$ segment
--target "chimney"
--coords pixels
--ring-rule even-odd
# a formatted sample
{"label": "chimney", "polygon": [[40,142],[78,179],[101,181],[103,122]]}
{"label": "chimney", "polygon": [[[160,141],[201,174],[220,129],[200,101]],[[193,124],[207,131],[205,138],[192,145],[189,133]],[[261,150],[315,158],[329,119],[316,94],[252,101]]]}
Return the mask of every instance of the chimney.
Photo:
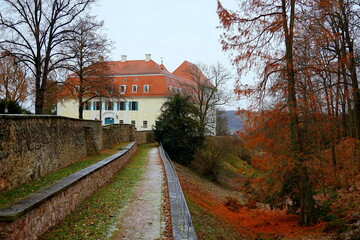
{"label": "chimney", "polygon": [[147,62],[151,60],[151,54],[145,54],[145,61]]}
{"label": "chimney", "polygon": [[126,62],[127,56],[128,55],[121,55],[121,62]]}

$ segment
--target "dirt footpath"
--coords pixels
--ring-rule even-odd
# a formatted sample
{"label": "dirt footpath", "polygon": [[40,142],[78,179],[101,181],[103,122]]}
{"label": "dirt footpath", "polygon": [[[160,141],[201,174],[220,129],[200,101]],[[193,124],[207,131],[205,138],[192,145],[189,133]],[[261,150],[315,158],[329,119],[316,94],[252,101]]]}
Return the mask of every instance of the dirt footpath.
{"label": "dirt footpath", "polygon": [[148,161],[143,178],[139,185],[135,189],[134,196],[130,204],[123,214],[119,222],[119,229],[111,239],[114,240],[124,239],[129,240],[137,239],[150,240],[161,239],[165,224],[162,207],[163,203],[163,190],[164,186],[163,177],[163,169],[159,155],[158,147],[150,150],[148,157]]}

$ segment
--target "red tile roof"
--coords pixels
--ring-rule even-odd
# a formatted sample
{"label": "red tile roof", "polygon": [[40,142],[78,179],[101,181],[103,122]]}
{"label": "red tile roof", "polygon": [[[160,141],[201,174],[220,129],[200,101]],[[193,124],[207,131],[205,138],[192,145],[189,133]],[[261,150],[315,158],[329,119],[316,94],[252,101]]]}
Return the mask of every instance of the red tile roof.
{"label": "red tile roof", "polygon": [[130,60],[125,62],[117,61],[112,61],[108,62],[108,65],[110,69],[109,71],[109,75],[134,75],[153,74],[171,74],[162,64],[162,66],[157,64],[157,63],[152,60],[148,61],[140,60]]}
{"label": "red tile roof", "polygon": [[[194,80],[193,82],[187,70],[189,66],[196,66],[188,61],[185,61],[171,74],[162,63],[161,66],[152,60],[147,61],[143,60],[128,60],[124,62],[118,61],[112,61],[104,62],[108,68],[106,76],[113,77],[113,82],[117,89],[121,85],[125,85],[127,86],[125,94],[120,95],[124,97],[134,97],[157,96],[167,96],[171,94],[171,89],[175,90],[181,88],[186,89],[190,84],[190,86],[194,85]],[[150,85],[150,92],[144,92],[144,85]],[[138,88],[137,92],[132,92],[132,86],[137,84]],[[76,77],[76,74],[71,74],[70,77]],[[119,92],[119,89],[114,90]],[[92,65],[96,67],[96,64]]]}
{"label": "red tile roof", "polygon": [[[195,84],[194,81],[200,80],[201,83],[209,87],[213,87],[212,83],[211,83],[207,77],[203,74],[202,69],[200,69],[194,64],[185,60],[173,73],[173,75],[179,76],[180,78],[187,79],[188,84],[193,85]],[[195,79],[198,78],[200,79]]]}
{"label": "red tile roof", "polygon": [[189,73],[191,68],[195,65],[185,60],[173,73],[174,75],[191,80],[191,74]]}

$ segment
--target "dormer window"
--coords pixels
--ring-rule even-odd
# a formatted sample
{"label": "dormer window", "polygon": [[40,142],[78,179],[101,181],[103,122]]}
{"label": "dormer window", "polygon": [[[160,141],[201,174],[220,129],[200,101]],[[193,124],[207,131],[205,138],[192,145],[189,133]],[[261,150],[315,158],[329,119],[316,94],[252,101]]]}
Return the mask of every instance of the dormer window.
{"label": "dormer window", "polygon": [[119,89],[120,94],[125,94],[126,90],[126,85],[121,85],[120,84]]}
{"label": "dormer window", "polygon": [[144,90],[143,88],[144,92],[149,92],[149,90],[150,86],[148,85],[144,85]]}
{"label": "dormer window", "polygon": [[112,85],[108,86],[107,85],[107,90],[110,96],[111,95],[112,95],[114,90],[114,86]]}
{"label": "dormer window", "polygon": [[138,86],[136,85],[132,85],[132,92],[137,92]]}

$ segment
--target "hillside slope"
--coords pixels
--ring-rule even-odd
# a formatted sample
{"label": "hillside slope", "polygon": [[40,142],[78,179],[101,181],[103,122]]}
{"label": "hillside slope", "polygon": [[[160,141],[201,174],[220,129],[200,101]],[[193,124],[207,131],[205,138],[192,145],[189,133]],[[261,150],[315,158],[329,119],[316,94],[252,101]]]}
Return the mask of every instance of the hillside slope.
{"label": "hillside slope", "polygon": [[[322,239],[326,238],[321,232],[324,226],[324,222],[312,227],[299,227],[297,223],[297,215],[287,215],[285,211],[273,211],[261,206],[260,204],[246,204],[246,199],[241,192],[226,189],[218,184],[203,178],[188,168],[180,165],[176,164],[176,168],[189,208],[198,238],[203,240],[220,239],[304,239]],[[233,208],[225,206],[225,202],[229,202],[229,199],[235,199],[235,203],[231,204]]]}

